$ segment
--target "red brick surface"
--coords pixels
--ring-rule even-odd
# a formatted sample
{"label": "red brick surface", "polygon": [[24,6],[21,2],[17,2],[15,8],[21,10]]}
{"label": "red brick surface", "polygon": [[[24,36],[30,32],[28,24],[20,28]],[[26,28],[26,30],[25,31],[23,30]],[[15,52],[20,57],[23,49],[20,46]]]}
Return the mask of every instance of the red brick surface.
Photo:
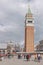
{"label": "red brick surface", "polygon": [[27,26],[25,29],[25,44],[26,52],[30,52],[34,51],[34,27],[32,26]]}

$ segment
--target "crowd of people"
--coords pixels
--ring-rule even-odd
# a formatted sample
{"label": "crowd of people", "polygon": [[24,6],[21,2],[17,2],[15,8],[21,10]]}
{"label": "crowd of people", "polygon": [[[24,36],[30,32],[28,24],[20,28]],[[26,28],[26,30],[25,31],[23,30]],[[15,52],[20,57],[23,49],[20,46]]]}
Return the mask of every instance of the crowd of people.
{"label": "crowd of people", "polygon": [[[18,59],[22,59],[22,58],[27,61],[31,61],[33,58],[33,61],[38,61],[39,63],[42,59],[42,58],[41,54],[37,54],[36,56],[31,54],[18,54],[17,53]],[[4,57],[10,58],[9,59],[14,57],[14,55],[13,55],[9,53],[8,52],[7,56]],[[0,56],[0,60],[2,60],[4,58]],[[32,58],[32,56],[33,56],[33,57]]]}
{"label": "crowd of people", "polygon": [[[19,54],[18,55],[18,59],[21,59],[23,56],[25,60],[26,59],[27,61],[31,61],[30,60],[32,56],[33,55],[27,54],[23,54],[25,55]],[[40,62],[42,59],[41,55],[39,54],[36,55],[38,56],[34,56],[34,61],[36,61]]]}

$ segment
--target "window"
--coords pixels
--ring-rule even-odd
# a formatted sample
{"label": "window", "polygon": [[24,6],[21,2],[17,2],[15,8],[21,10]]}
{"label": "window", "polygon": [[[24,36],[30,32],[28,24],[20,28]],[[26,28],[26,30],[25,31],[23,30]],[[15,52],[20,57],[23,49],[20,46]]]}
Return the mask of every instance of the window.
{"label": "window", "polygon": [[32,23],[32,21],[28,21],[28,23]]}

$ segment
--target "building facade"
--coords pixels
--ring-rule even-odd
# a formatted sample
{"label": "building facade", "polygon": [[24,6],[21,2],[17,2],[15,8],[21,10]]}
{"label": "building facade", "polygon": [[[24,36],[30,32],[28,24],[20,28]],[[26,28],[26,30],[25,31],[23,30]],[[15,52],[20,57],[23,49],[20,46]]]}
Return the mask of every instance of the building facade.
{"label": "building facade", "polygon": [[40,42],[39,40],[39,44],[36,46],[36,51],[43,51],[43,40],[42,40]]}
{"label": "building facade", "polygon": [[15,48],[13,43],[9,42],[8,44],[2,43],[4,44],[0,44],[0,56],[6,56],[8,53],[13,54],[15,53]]}

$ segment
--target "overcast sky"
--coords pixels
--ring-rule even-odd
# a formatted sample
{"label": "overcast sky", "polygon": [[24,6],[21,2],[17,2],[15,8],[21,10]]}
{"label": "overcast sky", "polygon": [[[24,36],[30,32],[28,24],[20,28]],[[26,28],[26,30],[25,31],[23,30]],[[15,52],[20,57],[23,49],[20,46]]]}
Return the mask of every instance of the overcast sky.
{"label": "overcast sky", "polygon": [[29,1],[30,8],[32,13],[33,13],[34,21],[35,25],[34,23],[35,27],[35,43],[42,39],[43,39],[43,0],[4,0],[0,0],[0,42],[11,41],[9,40],[20,42],[22,43],[24,40],[24,26],[25,16],[27,12],[28,6],[28,1]]}

